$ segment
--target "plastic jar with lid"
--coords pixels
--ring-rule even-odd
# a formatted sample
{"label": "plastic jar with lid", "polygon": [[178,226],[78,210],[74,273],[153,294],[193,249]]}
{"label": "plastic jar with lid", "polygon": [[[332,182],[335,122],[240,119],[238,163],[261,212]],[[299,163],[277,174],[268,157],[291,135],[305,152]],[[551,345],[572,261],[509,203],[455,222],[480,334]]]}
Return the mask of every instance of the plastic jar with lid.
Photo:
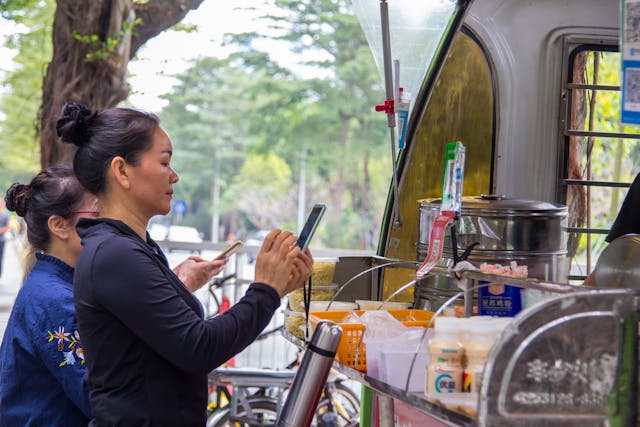
{"label": "plastic jar with lid", "polygon": [[495,341],[496,335],[496,323],[491,319],[475,319],[475,321],[469,322],[468,327],[469,334],[465,344],[466,365],[464,373],[464,391],[477,393],[480,389],[482,374],[488,355]]}
{"label": "plastic jar with lid", "polygon": [[464,354],[464,349],[460,339],[460,319],[453,317],[438,317],[435,321],[434,333],[428,344],[428,350],[430,354],[430,362],[427,368],[425,393],[445,393],[458,392],[462,391],[463,379],[463,370],[462,361]]}

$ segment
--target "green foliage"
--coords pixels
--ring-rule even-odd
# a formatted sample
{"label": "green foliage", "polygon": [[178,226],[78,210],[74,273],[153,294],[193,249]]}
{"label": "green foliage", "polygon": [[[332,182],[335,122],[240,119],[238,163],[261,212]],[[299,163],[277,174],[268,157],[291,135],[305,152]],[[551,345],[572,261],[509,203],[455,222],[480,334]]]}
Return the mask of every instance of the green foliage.
{"label": "green foliage", "polygon": [[[263,152],[274,151],[296,165],[301,152],[306,152],[309,200],[322,201],[328,204],[328,228],[324,237],[328,245],[355,248],[374,248],[388,187],[391,168],[390,156],[387,152],[388,140],[384,115],[374,113],[373,108],[384,96],[372,56],[360,27],[351,10],[351,2],[330,0],[310,1],[275,1],[282,10],[264,17],[263,32],[228,36],[228,43],[234,44],[242,52],[252,52],[257,40],[268,38],[287,41],[303,59],[300,63],[322,70],[327,77],[296,81],[286,80],[280,89],[293,88],[290,98],[280,97],[280,102],[254,105],[264,119],[254,122],[250,130],[259,135],[256,148]],[[358,218],[356,228],[348,218]],[[377,175],[372,174],[371,168],[376,168]],[[277,83],[267,89],[277,87]]]}
{"label": "green foliage", "polygon": [[246,217],[254,228],[261,229],[270,229],[276,227],[295,229],[295,225],[292,214],[295,210],[292,196],[295,192],[292,180],[292,173],[286,161],[272,152],[264,155],[255,153],[248,155],[239,171],[235,176],[231,185],[225,190],[223,198],[223,205],[226,211],[238,209]]}
{"label": "green foliage", "polygon": [[50,0],[36,2],[22,1],[2,2],[3,15],[22,25],[20,31],[7,39],[6,44],[17,51],[14,61],[17,68],[5,75],[3,86],[6,91],[0,99],[0,188],[5,188],[15,181],[27,181],[39,168],[39,160],[40,152],[37,129],[38,123],[38,114],[42,97],[42,84],[46,64],[50,61],[52,53],[51,32],[55,2]]}
{"label": "green foliage", "polygon": [[40,0],[0,0],[0,15],[6,19],[12,20],[18,23],[28,23],[30,20],[29,16],[31,10],[39,6],[42,6]]}
{"label": "green foliage", "polygon": [[170,29],[173,31],[178,31],[188,33],[194,33],[198,32],[198,26],[194,24],[189,25],[184,23],[185,22],[179,22]]}
{"label": "green foliage", "polygon": [[[189,211],[182,223],[195,225],[201,230],[209,230],[213,187],[220,186],[220,203],[218,207],[224,225],[253,228],[282,227],[295,230],[300,171],[305,160],[307,204],[323,201],[329,205],[326,223],[317,235],[325,246],[374,249],[387,191],[391,164],[384,115],[373,113],[373,106],[384,97],[372,56],[347,0],[302,1],[276,1],[281,12],[264,18],[263,32],[249,33],[227,37],[228,43],[234,45],[236,53],[224,59],[202,57],[195,60],[188,71],[179,76],[172,92],[164,97],[169,103],[159,114],[174,143],[173,165],[181,175],[175,198],[187,200]],[[0,104],[0,110],[7,118],[3,123],[0,141],[2,177],[10,162],[19,171],[35,171],[39,165],[35,131],[44,66],[51,56],[50,33],[54,1],[0,0],[3,16],[22,22],[30,29],[40,28],[47,49],[34,49],[35,33],[12,41],[18,49],[22,67],[9,83],[10,89]],[[273,61],[268,54],[257,49],[255,41],[267,38],[288,42],[301,56],[303,65],[320,70],[319,77],[305,78]],[[135,29],[125,24],[117,35],[102,41],[97,35],[74,33],[75,39],[89,48],[87,61],[106,60],[117,47],[126,32]],[[178,23],[173,29],[179,31],[197,31]]]}
{"label": "green foliage", "polygon": [[175,167],[181,175],[180,195],[187,200],[203,199],[210,200],[209,192],[212,181],[217,176],[222,186],[227,186],[241,165],[253,137],[247,131],[250,121],[245,119],[250,112],[251,100],[245,89],[246,84],[252,82],[251,76],[227,61],[213,58],[205,58],[198,60],[185,74],[175,77],[179,80],[172,93],[165,96],[170,104],[159,113],[164,125],[170,134],[177,149],[173,160]]}
{"label": "green foliage", "polygon": [[135,27],[143,22],[141,18],[137,18],[132,22],[128,21],[124,21],[118,34],[114,37],[108,37],[104,40],[101,40],[97,34],[83,35],[75,30],[72,33],[75,40],[86,45],[89,49],[85,56],[85,60],[89,62],[94,61],[107,61],[130,31],[135,31]]}

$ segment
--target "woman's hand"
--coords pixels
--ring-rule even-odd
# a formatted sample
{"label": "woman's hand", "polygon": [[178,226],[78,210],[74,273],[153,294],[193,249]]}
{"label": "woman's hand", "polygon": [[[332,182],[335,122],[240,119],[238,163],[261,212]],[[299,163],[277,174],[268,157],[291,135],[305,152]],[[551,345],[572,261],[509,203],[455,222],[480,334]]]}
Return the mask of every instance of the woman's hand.
{"label": "woman's hand", "polygon": [[191,256],[184,261],[176,266],[173,271],[191,292],[194,292],[203,286],[214,276],[221,272],[228,259],[208,261],[199,257]]}
{"label": "woman's hand", "polygon": [[308,248],[304,253],[300,252],[293,262],[293,267],[289,277],[286,292],[287,294],[296,289],[302,288],[312,275],[314,260]]}
{"label": "woman's hand", "polygon": [[271,231],[265,238],[261,249],[257,257],[255,271],[255,281],[269,285],[282,297],[291,291],[302,286],[310,275],[313,261],[309,253],[304,255],[295,244],[297,240],[296,236],[289,232],[276,229]]}

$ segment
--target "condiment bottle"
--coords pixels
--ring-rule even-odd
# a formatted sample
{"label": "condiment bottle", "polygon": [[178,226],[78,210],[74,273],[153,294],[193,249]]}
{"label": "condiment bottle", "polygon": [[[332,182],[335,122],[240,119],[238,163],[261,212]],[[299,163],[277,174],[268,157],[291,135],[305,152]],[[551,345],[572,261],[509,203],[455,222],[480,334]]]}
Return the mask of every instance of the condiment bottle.
{"label": "condiment bottle", "polygon": [[483,369],[492,346],[495,341],[496,333],[496,324],[492,319],[480,318],[481,319],[472,318],[468,325],[468,334],[464,344],[466,359],[466,366],[464,372],[464,391],[477,393],[479,392]]}
{"label": "condiment bottle", "polygon": [[435,322],[434,333],[428,344],[428,348],[430,355],[430,362],[427,368],[425,393],[445,393],[458,392],[462,391],[463,368],[462,361],[464,350],[459,338],[460,327],[459,326],[459,319],[454,317],[438,317]]}

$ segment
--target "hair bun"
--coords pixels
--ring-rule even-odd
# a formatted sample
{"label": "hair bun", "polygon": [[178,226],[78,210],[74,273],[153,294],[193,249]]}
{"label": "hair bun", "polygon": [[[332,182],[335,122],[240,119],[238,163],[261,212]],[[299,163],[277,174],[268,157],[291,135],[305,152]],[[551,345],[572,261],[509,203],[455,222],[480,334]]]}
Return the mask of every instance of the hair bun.
{"label": "hair bun", "polygon": [[87,141],[89,136],[88,127],[88,122],[92,119],[93,115],[92,111],[82,104],[78,103],[67,103],[63,108],[61,116],[58,120],[56,126],[57,133],[63,142],[72,143],[80,148]]}
{"label": "hair bun", "polygon": [[19,216],[24,217],[28,208],[31,195],[31,190],[30,186],[18,183],[13,183],[6,192],[5,197],[5,201],[7,209],[16,212]]}

